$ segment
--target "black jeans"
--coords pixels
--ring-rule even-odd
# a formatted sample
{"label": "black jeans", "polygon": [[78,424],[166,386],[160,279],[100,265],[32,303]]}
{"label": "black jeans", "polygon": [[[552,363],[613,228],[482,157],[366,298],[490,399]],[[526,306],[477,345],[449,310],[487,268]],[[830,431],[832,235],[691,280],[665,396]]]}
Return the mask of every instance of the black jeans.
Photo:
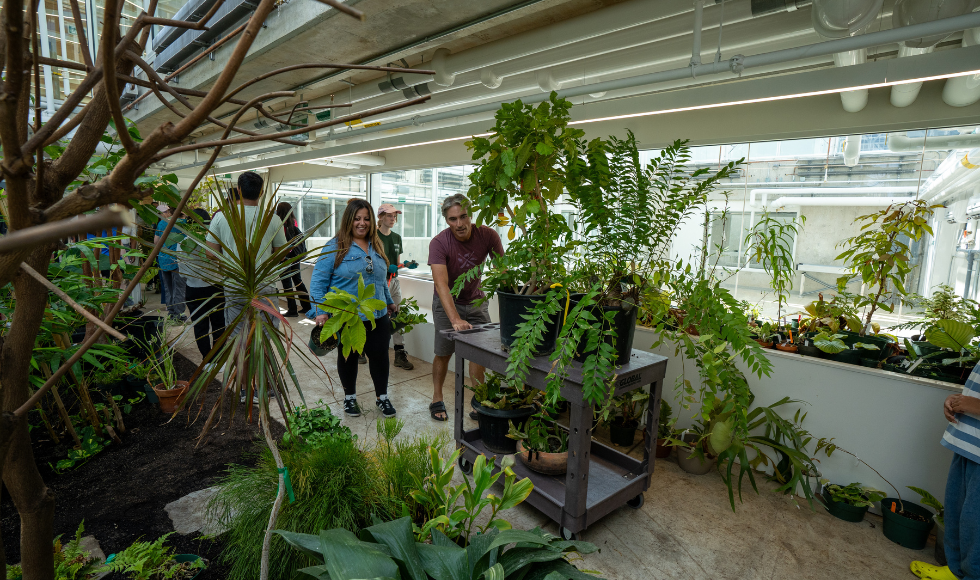
{"label": "black jeans", "polygon": [[[288,269],[281,279],[283,286],[284,292],[297,292],[299,301],[302,309],[298,312],[304,313],[308,312],[311,308],[307,289],[302,280],[298,263]],[[289,312],[296,312],[296,301],[292,295],[287,296],[287,307]]]}
{"label": "black jeans", "polygon": [[[375,320],[376,327],[371,330],[371,323],[364,322],[367,334],[363,353],[368,357],[368,365],[377,396],[387,394],[390,365],[388,354],[388,346],[391,335],[391,322],[387,314],[381,318]],[[343,354],[343,347],[338,345],[338,374],[346,395],[352,395],[356,393],[356,382],[359,366],[357,353],[351,350],[350,357],[344,358]]]}
{"label": "black jeans", "polygon": [[222,289],[216,286],[194,287],[187,285],[186,290],[186,300],[191,313],[191,319],[194,324],[194,333],[197,345],[203,357],[206,357],[212,348],[212,343],[217,341],[225,330],[224,317],[224,299]]}

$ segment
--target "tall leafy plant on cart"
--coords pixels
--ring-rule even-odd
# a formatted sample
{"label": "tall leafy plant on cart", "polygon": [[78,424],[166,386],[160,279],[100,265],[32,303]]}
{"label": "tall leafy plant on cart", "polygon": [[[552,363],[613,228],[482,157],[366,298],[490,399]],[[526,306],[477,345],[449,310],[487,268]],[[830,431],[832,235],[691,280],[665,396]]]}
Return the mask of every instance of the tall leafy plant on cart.
{"label": "tall leafy plant on cart", "polygon": [[805,222],[805,216],[800,215],[798,219],[785,220],[774,216],[765,210],[760,219],[746,235],[745,244],[750,261],[759,263],[770,277],[770,286],[774,291],[777,302],[777,322],[781,319],[783,305],[789,297],[788,293],[793,287],[792,277],[796,270],[794,260],[794,248],[795,242]]}
{"label": "tall leafy plant on cart", "polygon": [[[565,189],[597,176],[601,179],[603,170],[585,159],[584,130],[569,127],[571,103],[552,92],[548,100],[534,106],[522,102],[504,103],[495,115],[496,122],[489,137],[478,137],[466,143],[478,165],[470,176],[471,186],[467,192],[477,225],[507,226],[509,243],[506,255],[491,259],[481,286],[492,296],[498,289],[530,295],[547,293],[554,283],[565,283],[567,273],[565,257],[576,245],[571,228],[556,206]],[[456,281],[457,288],[476,275],[480,269],[476,268]],[[593,155],[588,160],[605,162],[605,155]],[[593,140],[594,145],[601,148],[601,140]]]}
{"label": "tall leafy plant on cart", "polygon": [[858,217],[857,221],[864,222],[859,234],[840,242],[846,249],[835,259],[843,260],[851,271],[838,279],[838,285],[843,287],[856,278],[869,287],[868,295],[859,297],[857,305],[865,309],[863,326],[860,332],[862,337],[870,330],[874,314],[879,309],[889,312],[893,312],[893,303],[906,297],[908,293],[905,287],[906,280],[913,268],[910,244],[921,240],[924,234],[934,234],[928,222],[938,205],[930,205],[921,199],[898,204],[893,204],[878,212]]}

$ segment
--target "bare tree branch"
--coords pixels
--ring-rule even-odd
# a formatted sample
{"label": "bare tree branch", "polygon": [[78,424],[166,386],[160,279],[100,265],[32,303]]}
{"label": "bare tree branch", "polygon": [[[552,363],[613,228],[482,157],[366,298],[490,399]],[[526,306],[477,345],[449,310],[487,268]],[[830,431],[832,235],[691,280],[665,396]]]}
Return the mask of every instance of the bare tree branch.
{"label": "bare tree branch", "polygon": [[95,67],[89,49],[85,29],[77,0],[70,0],[71,8],[72,13],[76,28],[76,37],[78,38],[84,61],[87,67],[91,68]]}
{"label": "bare tree branch", "polygon": [[74,219],[52,222],[12,232],[0,238],[0,254],[17,251],[22,249],[34,247],[66,238],[70,236],[132,224],[124,210],[118,209],[110,209],[92,215],[84,216]]}
{"label": "bare tree branch", "polygon": [[322,3],[332,7],[340,11],[356,18],[362,21],[365,19],[364,13],[345,4],[336,0],[317,0]]}
{"label": "bare tree branch", "polygon": [[118,83],[114,76],[116,71],[115,48],[121,11],[120,4],[122,0],[105,0],[101,53],[103,70],[114,77],[107,78],[104,84],[107,103],[115,126],[116,132],[125,151],[130,154],[135,154],[140,148],[129,133],[124,117],[119,104],[120,97]]}
{"label": "bare tree branch", "polygon": [[27,263],[23,263],[19,266],[25,272],[47,288],[56,295],[77,312],[92,323],[103,329],[107,333],[120,340],[125,340],[127,337],[104,322],[72,299],[58,287],[32,268]]}

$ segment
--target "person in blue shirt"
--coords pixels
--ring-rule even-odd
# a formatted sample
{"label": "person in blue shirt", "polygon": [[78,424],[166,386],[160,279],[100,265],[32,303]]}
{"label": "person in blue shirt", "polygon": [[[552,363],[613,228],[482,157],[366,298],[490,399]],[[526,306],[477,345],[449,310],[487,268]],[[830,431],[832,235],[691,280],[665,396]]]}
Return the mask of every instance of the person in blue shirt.
{"label": "person in blue shirt", "polygon": [[[161,251],[158,255],[157,259],[166,298],[168,317],[177,322],[187,321],[184,315],[186,291],[186,282],[179,272],[177,260],[172,254]],[[172,230],[168,235],[164,248],[173,252],[179,250],[179,245],[185,236],[178,231]],[[169,208],[157,225],[154,239],[155,243],[159,242],[174,208]],[[185,220],[177,220],[181,224],[186,223]]]}
{"label": "person in blue shirt", "polygon": [[[377,399],[376,404],[384,417],[395,417],[396,411],[388,397],[389,360],[388,349],[392,329],[390,316],[396,310],[386,282],[388,265],[384,249],[378,237],[374,211],[369,203],[362,199],[355,198],[348,201],[337,235],[324,246],[317,260],[311,279],[311,299],[315,304],[307,315],[321,325],[328,319],[328,315],[319,303],[333,287],[357,296],[359,277],[363,276],[364,285],[374,284],[374,298],[385,302],[387,309],[374,312],[374,322],[368,321],[363,313],[359,313],[365,327],[367,337],[364,348]],[[358,353],[351,351],[349,357],[343,357],[343,348],[338,348],[338,374],[345,392],[344,412],[353,418],[362,414],[356,398],[356,382],[358,371]]]}
{"label": "person in blue shirt", "polygon": [[910,566],[912,572],[920,578],[928,580],[980,580],[980,371],[980,363],[974,368],[961,393],[950,395],[944,402],[943,413],[949,423],[940,444],[954,452],[953,458],[948,475],[944,503],[944,550],[948,566],[939,567],[922,561],[913,561]]}

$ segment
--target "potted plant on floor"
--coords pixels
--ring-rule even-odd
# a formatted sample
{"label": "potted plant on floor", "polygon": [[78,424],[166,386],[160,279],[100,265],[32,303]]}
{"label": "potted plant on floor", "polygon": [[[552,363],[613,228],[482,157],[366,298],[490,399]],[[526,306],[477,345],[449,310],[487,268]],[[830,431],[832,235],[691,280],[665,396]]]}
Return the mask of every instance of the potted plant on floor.
{"label": "potted plant on floor", "polygon": [[173,358],[176,351],[175,346],[167,342],[164,333],[151,343],[150,348],[153,354],[147,359],[146,376],[147,383],[151,385],[154,393],[158,399],[161,411],[167,414],[173,414],[181,407],[186,396],[189,385],[188,381],[178,380]]}
{"label": "potted plant on floor", "polygon": [[568,436],[566,431],[548,417],[546,407],[529,418],[523,429],[519,429],[514,423],[510,423],[509,430],[507,437],[516,441],[516,452],[526,466],[534,471],[548,475],[562,475],[567,471],[568,449]]}
{"label": "potted plant on floor", "polygon": [[935,510],[937,512],[931,517],[936,524],[936,540],[934,554],[937,561],[942,565],[946,565],[947,562],[944,549],[944,534],[945,530],[944,521],[944,505],[937,498],[927,491],[921,488],[910,486],[906,486],[920,496],[922,504]]}
{"label": "potted plant on floor", "polygon": [[486,448],[495,453],[512,454],[517,451],[517,445],[514,439],[507,437],[513,423],[521,428],[536,411],[538,403],[542,397],[541,391],[513,381],[496,372],[487,371],[484,381],[471,387],[466,385],[473,393],[471,405],[476,412],[481,438]]}
{"label": "potted plant on floor", "polygon": [[831,515],[848,522],[861,522],[870,507],[885,497],[885,493],[870,487],[866,487],[859,483],[852,483],[845,486],[830,484],[828,480],[821,480],[822,488],[822,498],[826,508]]}
{"label": "potted plant on floor", "polygon": [[649,393],[640,389],[625,394],[619,397],[611,397],[601,412],[601,420],[610,427],[610,440],[615,445],[627,447],[632,446],[635,438],[636,431],[649,403]]}
{"label": "potted plant on floor", "polygon": [[175,549],[163,545],[172,532],[160,537],[152,542],[137,541],[119,553],[112,554],[106,559],[106,563],[96,572],[121,574],[134,580],[193,580],[206,566],[206,562],[197,555],[187,554],[175,554]]}

